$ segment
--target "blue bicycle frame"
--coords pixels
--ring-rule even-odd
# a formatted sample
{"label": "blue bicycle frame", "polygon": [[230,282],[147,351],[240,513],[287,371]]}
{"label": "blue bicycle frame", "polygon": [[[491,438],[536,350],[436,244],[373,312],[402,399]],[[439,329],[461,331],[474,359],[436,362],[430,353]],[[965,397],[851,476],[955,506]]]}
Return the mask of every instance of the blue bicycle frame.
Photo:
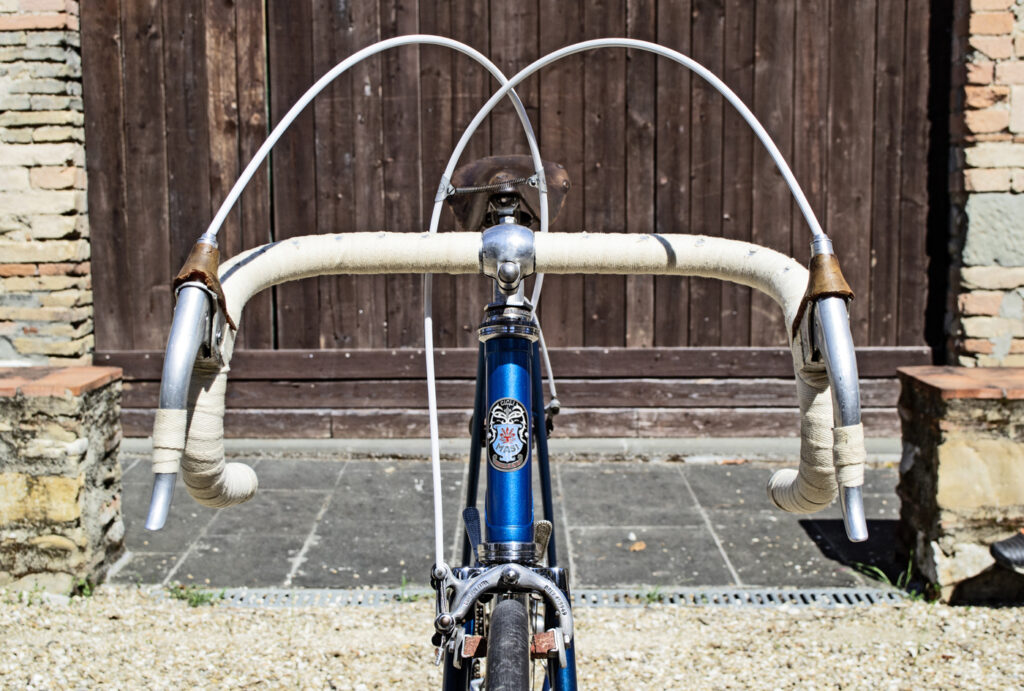
{"label": "blue bicycle frame", "polygon": [[[490,544],[513,543],[532,543],[534,539],[534,515],[532,486],[533,448],[535,443],[544,518],[554,523],[543,387],[539,350],[535,335],[521,333],[483,338],[479,348],[466,507],[476,508],[480,464],[487,459],[487,491],[485,501],[485,541]],[[566,646],[566,667],[561,667],[556,660],[550,660],[545,687],[560,691],[576,691],[575,645]],[[557,548],[553,532],[547,545],[548,571],[568,600],[568,575],[557,567]],[[445,674],[445,689],[467,689],[468,668],[458,669],[447,659]],[[463,544],[461,569],[455,569],[458,575],[468,578],[476,561],[467,538]],[[545,628],[558,626],[557,613],[545,604]],[[472,635],[474,622],[465,623],[466,634]]]}

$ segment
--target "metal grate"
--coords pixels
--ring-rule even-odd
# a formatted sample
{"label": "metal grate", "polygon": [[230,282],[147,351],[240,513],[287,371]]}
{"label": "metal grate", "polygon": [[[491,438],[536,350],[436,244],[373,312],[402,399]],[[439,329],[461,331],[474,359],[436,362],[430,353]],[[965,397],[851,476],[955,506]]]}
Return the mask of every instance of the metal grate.
{"label": "metal grate", "polygon": [[[905,599],[905,592],[889,589],[842,588],[797,589],[744,588],[657,588],[649,590],[631,589],[578,589],[572,593],[573,606],[579,608],[620,608],[641,607],[653,604],[683,606],[752,607],[766,608],[779,607],[809,607],[830,608],[899,603]],[[259,589],[237,588],[223,591],[223,605],[241,607],[259,607],[276,608],[309,607],[378,606],[433,598],[433,591],[425,589],[376,589],[354,590],[330,589]]]}

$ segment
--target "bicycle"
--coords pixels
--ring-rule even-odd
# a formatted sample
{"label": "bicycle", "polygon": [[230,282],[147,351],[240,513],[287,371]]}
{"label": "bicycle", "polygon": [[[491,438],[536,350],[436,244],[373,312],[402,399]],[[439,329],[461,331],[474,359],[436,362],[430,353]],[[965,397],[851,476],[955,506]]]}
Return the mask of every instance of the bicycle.
{"label": "bicycle", "polygon": [[[852,294],[842,275],[832,247],[777,148],[746,106],[715,76],[687,57],[654,44],[627,39],[599,39],[563,48],[529,65],[509,80],[481,54],[448,38],[410,35],[376,43],[346,59],[317,82],[278,124],[241,176],[174,281],[177,301],[166,353],[153,438],[154,487],[146,527],[155,531],[165,523],[179,469],[193,498],[209,507],[225,507],[251,499],[259,486],[255,473],[242,463],[225,463],[223,443],[224,399],[235,331],[246,302],[259,291],[288,280],[340,273],[424,273],[425,340],[434,492],[435,560],[430,576],[436,595],[435,635],[436,662],[445,666],[444,689],[530,689],[530,660],[542,660],[546,689],[576,690],[575,634],[567,572],[558,565],[547,441],[549,427],[560,406],[548,363],[550,401],[545,407],[542,367],[547,354],[536,312],[545,272],[689,275],[730,280],[765,292],[782,307],[792,350],[801,411],[801,457],[799,470],[783,469],[771,475],[768,496],[779,509],[808,514],[828,506],[838,495],[848,538],[858,542],[867,538],[862,499],[864,452],[857,373],[847,309]],[[545,64],[579,51],[607,46],[649,50],[682,64],[706,79],[740,110],[774,158],[812,229],[810,270],[776,251],[743,242],[693,235],[548,233],[569,185],[563,170],[542,161],[533,130],[513,87]],[[294,118],[330,81],[360,60],[391,47],[423,43],[448,46],[480,61],[501,85],[462,134],[440,183],[428,233],[359,232],[294,238],[248,250],[221,264],[215,238],[224,218],[261,162]],[[495,286],[480,328],[461,566],[451,568],[444,559],[436,396],[434,385],[430,278],[430,273],[484,274]],[[526,157],[496,157],[455,168],[468,139],[498,101],[511,98],[532,151]],[[449,201],[464,231],[437,234],[441,206]],[[483,522],[476,505],[482,454],[487,458],[487,489]],[[544,518],[535,520],[531,481],[535,450]],[[535,274],[534,293],[527,299],[524,280]]]}

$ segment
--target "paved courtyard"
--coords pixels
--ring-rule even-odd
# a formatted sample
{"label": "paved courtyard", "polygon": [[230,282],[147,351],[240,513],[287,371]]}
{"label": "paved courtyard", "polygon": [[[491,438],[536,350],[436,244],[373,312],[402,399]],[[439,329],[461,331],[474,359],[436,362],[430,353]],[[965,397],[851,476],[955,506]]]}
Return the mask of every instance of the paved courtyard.
{"label": "paved courtyard", "polygon": [[[771,508],[764,487],[777,463],[711,464],[565,461],[552,463],[559,565],[569,566],[575,587],[658,586],[726,586],[833,587],[873,585],[857,565],[877,565],[894,578],[903,566],[895,560],[895,535],[899,504],[894,492],[898,473],[891,467],[868,468],[865,499],[871,539],[855,546],[846,540],[837,506],[814,516],[795,516]],[[111,580],[151,584],[178,581],[213,586],[330,588],[426,586],[432,558],[432,507],[429,463],[410,460],[343,460],[258,458],[250,461],[260,478],[260,492],[248,503],[220,511],[196,505],[179,480],[171,516],[162,532],[143,530],[151,483],[148,457],[124,455],[124,509],[130,557]],[[463,532],[459,518],[467,466],[466,462],[443,462],[445,537],[451,555],[456,556]]]}

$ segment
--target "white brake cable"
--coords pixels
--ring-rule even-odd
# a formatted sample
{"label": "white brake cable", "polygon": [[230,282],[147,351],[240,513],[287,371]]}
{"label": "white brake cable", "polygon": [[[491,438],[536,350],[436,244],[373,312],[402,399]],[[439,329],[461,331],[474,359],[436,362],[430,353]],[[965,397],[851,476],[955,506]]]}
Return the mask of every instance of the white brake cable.
{"label": "white brake cable", "polygon": [[[449,38],[439,36],[414,34],[379,41],[349,56],[316,81],[286,113],[254,155],[222,203],[203,236],[214,240],[242,192],[283,134],[310,102],[340,75],[366,58],[391,48],[409,45],[433,45],[451,48],[472,58],[481,65],[504,86],[508,83],[506,77],[486,56],[467,45]],[[431,442],[432,478],[434,501],[435,549],[435,564],[443,564],[443,521],[436,395],[433,356],[432,319],[430,307],[432,289],[429,274],[424,276],[425,326],[425,343]],[[512,101],[523,123],[531,149],[538,178],[542,224],[542,230],[547,230],[547,206],[546,183],[534,133],[520,99],[511,88],[503,91]],[[439,191],[440,201],[436,201],[432,216],[430,232],[436,232],[443,200]],[[442,189],[446,189],[455,164],[451,162],[442,182]]]}
{"label": "white brake cable", "polygon": [[[436,546],[435,564],[443,564],[443,519],[441,511],[441,498],[438,413],[437,409],[432,316],[432,273],[423,275],[424,342],[428,395],[428,411],[432,464],[434,480],[435,536]],[[548,232],[548,206],[546,178],[536,136],[524,106],[515,91],[504,87],[502,93],[510,98],[523,127],[533,161],[539,194],[541,232]],[[448,195],[451,177],[468,138],[464,134],[462,139],[450,158],[444,172],[434,201],[428,233],[437,233],[444,202]],[[488,62],[485,66],[503,87],[508,85],[507,77],[495,66]],[[539,297],[539,293],[535,288],[535,297]]]}
{"label": "white brake cable", "polygon": [[501,99],[513,88],[540,69],[560,59],[573,54],[597,48],[629,48],[647,51],[672,60],[688,68],[714,87],[741,115],[767,150],[790,189],[814,237],[824,236],[824,232],[791,170],[768,133],[747,106],[722,80],[694,60],[678,52],[650,42],[633,39],[615,38],[605,38],[580,42],[552,52],[529,64],[513,76],[508,83],[494,93],[488,101],[477,113],[463,134],[453,154],[453,159],[457,159],[478,127]]}

